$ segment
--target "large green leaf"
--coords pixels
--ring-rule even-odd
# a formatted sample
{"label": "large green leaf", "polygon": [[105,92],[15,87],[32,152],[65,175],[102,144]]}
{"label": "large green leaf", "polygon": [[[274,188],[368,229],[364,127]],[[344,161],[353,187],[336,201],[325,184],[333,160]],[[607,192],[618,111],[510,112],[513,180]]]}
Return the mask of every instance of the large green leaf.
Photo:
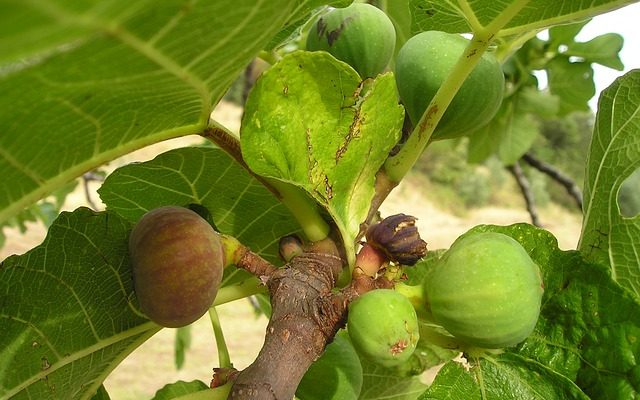
{"label": "large green leaf", "polygon": [[631,0],[601,0],[587,1],[565,0],[538,0],[532,1],[514,0],[470,0],[456,1],[422,0],[410,0],[410,7],[413,14],[413,31],[438,30],[450,32],[471,32],[469,20],[471,25],[486,26],[492,23],[507,7],[520,4],[524,6],[502,29],[499,36],[505,36],[524,33],[542,29],[550,26],[588,18],[592,16],[616,9],[635,2]]}
{"label": "large green leaf", "polygon": [[87,209],[79,209],[72,213],[62,213],[51,227],[45,241],[39,246],[24,255],[10,257],[0,264],[0,321],[2,333],[0,337],[0,397],[16,399],[87,399],[94,395],[109,372],[134,349],[159,329],[139,312],[135,298],[126,248],[131,223],[112,213],[95,213]]}
{"label": "large green leaf", "polygon": [[5,0],[0,3],[0,125],[0,169],[3,175],[0,193],[0,221],[5,220],[69,180],[120,155],[163,139],[200,132],[206,125],[212,108],[236,76],[288,19],[291,12],[304,7],[304,0],[247,0],[221,1],[173,0],[161,2],[112,0],[102,1],[17,1]]}
{"label": "large green leaf", "polygon": [[[545,231],[526,224],[517,224],[509,227],[489,226],[477,226],[473,232],[490,231],[506,234],[518,240],[541,269],[545,288],[540,317],[533,333],[527,340],[497,356],[487,356],[479,361],[471,358],[469,368],[465,369],[451,361],[441,373],[422,399],[446,399],[450,398],[471,399],[551,399],[585,398],[585,394],[592,398],[635,398],[638,394],[638,373],[640,354],[640,302],[630,293],[613,281],[606,266],[593,264],[583,258],[580,252],[559,250],[555,238]],[[458,393],[448,398],[447,391]]]}
{"label": "large green leaf", "polygon": [[525,399],[538,400],[564,400],[575,399],[588,400],[587,396],[568,379],[552,371],[539,363],[519,357],[513,354],[508,354],[497,359],[484,359],[470,369],[455,361],[451,361],[444,366],[430,388],[418,399],[425,400],[463,399],[468,400],[478,399],[487,400],[521,400]]}
{"label": "large green leaf", "polygon": [[597,116],[587,164],[584,188],[584,218],[579,248],[590,259],[603,264],[610,265],[613,279],[640,296],[640,215],[628,219],[621,215],[617,202],[619,190],[625,180],[640,168],[640,70],[633,70],[617,80],[603,92],[599,100]]}
{"label": "large green leaf", "polygon": [[413,400],[428,387],[422,382],[418,376],[410,376],[398,375],[395,371],[384,368],[366,360],[363,360],[363,386],[358,400],[381,400],[385,399],[396,400]]}
{"label": "large green leaf", "polygon": [[354,241],[367,214],[374,194],[375,175],[399,138],[403,117],[402,107],[398,105],[394,77],[390,74],[381,75],[376,79],[362,81],[353,69],[324,52],[300,52],[289,54],[261,76],[248,99],[241,131],[242,152],[250,168],[258,174],[280,180],[303,188],[330,213],[343,236],[348,253],[353,253]]}
{"label": "large green leaf", "polygon": [[272,262],[279,261],[278,244],[280,238],[299,231],[299,226],[285,207],[261,184],[222,150],[210,147],[187,147],[166,152],[145,163],[131,164],[120,168],[110,175],[99,190],[100,196],[109,211],[114,211],[130,221],[135,222],[147,211],[165,205],[181,205],[198,204],[207,208],[216,227],[222,233],[233,235],[243,243]]}

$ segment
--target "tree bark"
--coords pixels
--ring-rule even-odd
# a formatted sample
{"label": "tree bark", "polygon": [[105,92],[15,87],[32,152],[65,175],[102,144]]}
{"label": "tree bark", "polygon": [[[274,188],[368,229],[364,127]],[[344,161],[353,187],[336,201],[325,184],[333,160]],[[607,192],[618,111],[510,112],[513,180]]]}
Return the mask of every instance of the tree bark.
{"label": "tree bark", "polygon": [[300,381],[312,362],[319,357],[340,328],[344,325],[347,305],[352,295],[348,293],[333,294],[332,290],[336,283],[343,266],[343,261],[336,252],[311,251],[295,257],[283,268],[275,270],[268,278],[266,283],[271,296],[272,314],[267,329],[264,345],[255,361],[238,375],[233,386],[229,399],[277,400],[292,399]]}
{"label": "tree bark", "polygon": [[532,191],[528,180],[524,174],[517,160],[515,163],[507,168],[515,178],[520,188],[526,203],[526,207],[531,219],[531,223],[537,227],[541,227],[542,225],[539,218],[535,204],[534,196]]}
{"label": "tree bark", "polygon": [[570,178],[552,165],[541,160],[528,153],[521,158],[526,162],[533,167],[549,176],[551,178],[563,186],[564,186],[568,193],[574,200],[581,211],[583,206],[582,192],[576,183]]}

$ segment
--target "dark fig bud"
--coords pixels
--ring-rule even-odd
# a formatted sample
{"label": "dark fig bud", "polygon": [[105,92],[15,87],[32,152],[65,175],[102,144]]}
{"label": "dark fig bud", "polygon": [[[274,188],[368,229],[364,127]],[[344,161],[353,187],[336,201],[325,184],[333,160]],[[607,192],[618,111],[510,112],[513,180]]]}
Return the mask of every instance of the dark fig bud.
{"label": "dark fig bud", "polygon": [[415,217],[403,214],[397,214],[384,219],[380,222],[369,227],[366,233],[367,243],[377,248],[385,253],[390,261],[396,262],[403,265],[413,265],[426,255],[427,249],[427,243],[422,240],[415,224]]}
{"label": "dark fig bud", "polygon": [[282,237],[279,242],[279,252],[281,257],[285,262],[289,262],[293,258],[303,253],[303,244],[299,237],[295,235],[287,235],[289,236]]}

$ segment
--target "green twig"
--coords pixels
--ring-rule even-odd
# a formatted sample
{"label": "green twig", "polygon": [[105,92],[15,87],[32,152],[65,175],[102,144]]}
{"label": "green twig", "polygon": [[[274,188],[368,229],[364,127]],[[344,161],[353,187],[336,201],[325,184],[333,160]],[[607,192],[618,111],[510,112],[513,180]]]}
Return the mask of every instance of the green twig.
{"label": "green twig", "polygon": [[257,278],[251,277],[236,285],[227,286],[219,289],[213,304],[212,307],[213,307],[233,301],[245,298],[260,293],[266,292],[266,287]]}
{"label": "green twig", "polygon": [[267,179],[268,183],[277,190],[280,195],[280,199],[293,215],[301,226],[306,236],[310,241],[315,242],[325,239],[329,235],[330,227],[326,221],[322,217],[314,200],[311,199],[302,189],[287,183],[271,179]]}
{"label": "green twig", "polygon": [[496,33],[504,26],[527,4],[530,0],[516,0],[504,9],[501,14],[485,27],[478,27],[464,52],[431,101],[406,142],[398,153],[387,160],[384,167],[389,179],[399,183],[415,163],[431,140],[432,135],[438,123],[464,81],[475,67],[490,44]]}
{"label": "green twig", "polygon": [[222,386],[212,389],[207,389],[203,390],[193,393],[186,394],[175,398],[175,400],[226,400],[231,390],[232,384],[231,382]]}
{"label": "green twig", "polygon": [[214,306],[209,309],[209,315],[212,325],[215,337],[219,360],[219,364],[220,368],[231,368],[233,367],[222,329],[217,312]]}

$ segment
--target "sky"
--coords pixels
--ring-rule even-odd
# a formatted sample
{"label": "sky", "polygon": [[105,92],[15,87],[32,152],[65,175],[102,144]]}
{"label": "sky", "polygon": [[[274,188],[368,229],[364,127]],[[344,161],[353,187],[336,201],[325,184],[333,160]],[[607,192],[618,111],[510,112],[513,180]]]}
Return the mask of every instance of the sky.
{"label": "sky", "polygon": [[640,3],[636,3],[596,17],[586,25],[576,38],[579,41],[587,41],[599,35],[610,32],[618,33],[622,35],[624,39],[624,46],[620,53],[620,57],[625,67],[625,71],[618,71],[595,64],[593,65],[594,71],[594,78],[596,85],[596,95],[590,102],[591,107],[595,110],[597,106],[597,100],[599,93],[607,87],[619,76],[632,69],[640,68]]}

